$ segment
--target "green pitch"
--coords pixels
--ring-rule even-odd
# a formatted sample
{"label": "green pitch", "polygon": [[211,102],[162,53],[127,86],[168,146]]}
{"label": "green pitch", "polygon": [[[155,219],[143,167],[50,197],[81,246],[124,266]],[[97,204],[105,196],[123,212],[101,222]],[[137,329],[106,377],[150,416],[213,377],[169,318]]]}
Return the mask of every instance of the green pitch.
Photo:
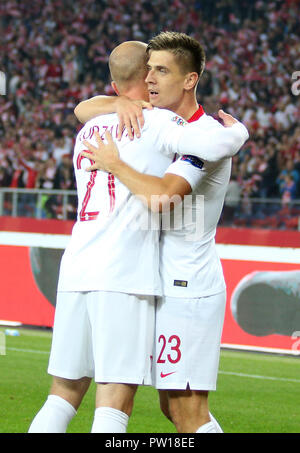
{"label": "green pitch", "polygon": [[[210,408],[226,433],[300,433],[300,358],[231,351],[222,351],[221,356],[217,392],[210,392]],[[19,329],[20,336],[5,336],[6,344],[5,355],[0,355],[0,433],[26,433],[33,417],[40,408],[47,397],[51,379],[46,372],[51,342],[51,332],[40,330]],[[135,405],[128,429],[128,433],[175,433],[173,426],[160,412],[157,393],[155,389],[148,387],[140,387],[135,399]],[[92,423],[94,407],[95,384],[91,386],[78,412],[69,426],[68,433],[89,433]],[[0,340],[3,339],[4,328],[0,328]]]}

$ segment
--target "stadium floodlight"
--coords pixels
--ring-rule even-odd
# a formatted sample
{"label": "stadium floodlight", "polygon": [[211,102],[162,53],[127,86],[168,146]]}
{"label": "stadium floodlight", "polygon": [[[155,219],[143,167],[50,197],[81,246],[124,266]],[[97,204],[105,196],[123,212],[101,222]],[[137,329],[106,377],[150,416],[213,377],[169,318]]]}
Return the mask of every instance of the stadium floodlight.
{"label": "stadium floodlight", "polygon": [[2,71],[0,71],[0,95],[6,95],[6,76],[4,72]]}

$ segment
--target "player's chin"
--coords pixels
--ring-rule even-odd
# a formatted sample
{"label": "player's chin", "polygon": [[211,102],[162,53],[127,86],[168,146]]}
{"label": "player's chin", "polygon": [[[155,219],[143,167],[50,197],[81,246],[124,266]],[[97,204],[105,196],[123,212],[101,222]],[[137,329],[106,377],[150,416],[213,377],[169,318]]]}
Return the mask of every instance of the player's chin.
{"label": "player's chin", "polygon": [[153,107],[164,108],[165,106],[162,100],[157,97],[156,98],[152,98],[148,101],[152,104]]}
{"label": "player's chin", "polygon": [[149,95],[149,101],[152,105],[159,106],[157,105],[159,102],[159,95],[158,93],[154,93],[150,92]]}

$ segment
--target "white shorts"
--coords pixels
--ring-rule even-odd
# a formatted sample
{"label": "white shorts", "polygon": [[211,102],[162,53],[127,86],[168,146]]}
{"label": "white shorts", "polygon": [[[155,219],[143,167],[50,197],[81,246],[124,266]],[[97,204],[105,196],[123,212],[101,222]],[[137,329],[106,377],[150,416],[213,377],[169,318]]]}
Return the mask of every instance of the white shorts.
{"label": "white shorts", "polygon": [[226,296],[225,291],[209,297],[187,299],[167,297],[157,298],[156,317],[155,350],[155,365],[153,371],[153,378],[156,389],[180,389],[184,390],[188,388],[192,390],[215,390],[219,364],[220,346],[225,310]]}
{"label": "white shorts", "polygon": [[154,331],[155,301],[153,296],[142,296],[111,292],[97,291],[84,293],[76,292],[58,292],[57,299],[52,344],[48,370],[48,374],[69,379],[78,379],[85,376],[92,377],[97,382],[140,384],[150,385],[153,347]]}

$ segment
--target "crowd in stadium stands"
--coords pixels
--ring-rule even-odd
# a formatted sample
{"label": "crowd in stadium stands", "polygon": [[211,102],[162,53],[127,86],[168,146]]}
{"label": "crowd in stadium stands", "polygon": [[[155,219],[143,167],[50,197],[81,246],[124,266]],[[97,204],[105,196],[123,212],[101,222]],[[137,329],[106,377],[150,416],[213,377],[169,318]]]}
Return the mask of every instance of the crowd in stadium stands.
{"label": "crowd in stadium stands", "polygon": [[[198,0],[154,0],[150,1],[108,0],[8,0],[0,3],[1,53],[1,70],[7,74],[7,95],[0,98],[0,187],[75,189],[72,167],[72,149],[79,126],[72,109],[81,101],[97,94],[112,94],[107,64],[110,51],[119,43],[126,40],[139,40],[147,42],[151,37],[163,30],[176,30],[193,36],[203,44],[207,55],[206,69],[198,88],[199,100],[209,114],[215,115],[220,107],[231,113],[245,123],[250,133],[250,140],[233,160],[232,175],[228,191],[224,213],[225,222],[238,212],[240,220],[254,217],[259,220],[269,207],[264,203],[254,212],[251,202],[253,198],[269,199],[274,198],[281,199],[281,210],[293,200],[300,198],[300,97],[292,93],[292,74],[300,68],[300,51],[299,28],[300,5],[298,0],[255,1],[251,0]],[[54,210],[47,214],[56,215]]]}

